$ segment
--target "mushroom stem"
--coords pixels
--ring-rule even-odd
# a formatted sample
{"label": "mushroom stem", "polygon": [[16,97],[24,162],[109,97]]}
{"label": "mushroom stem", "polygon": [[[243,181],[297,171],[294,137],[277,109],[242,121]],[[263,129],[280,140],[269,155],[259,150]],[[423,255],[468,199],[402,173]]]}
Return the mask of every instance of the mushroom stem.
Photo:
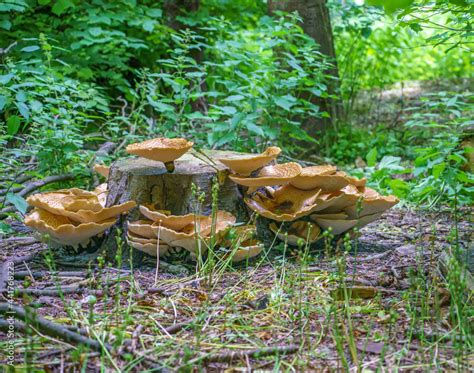
{"label": "mushroom stem", "polygon": [[164,163],[166,168],[167,172],[170,173],[174,172],[175,168],[174,162],[173,161],[171,162],[166,162]]}

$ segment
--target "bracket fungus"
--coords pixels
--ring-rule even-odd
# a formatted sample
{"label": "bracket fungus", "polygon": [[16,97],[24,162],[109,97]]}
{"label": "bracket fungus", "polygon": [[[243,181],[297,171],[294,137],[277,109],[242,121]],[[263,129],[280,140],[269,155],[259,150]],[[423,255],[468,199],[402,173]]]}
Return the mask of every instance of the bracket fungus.
{"label": "bracket fungus", "polygon": [[168,253],[170,247],[163,242],[153,238],[148,238],[142,237],[135,235],[129,231],[127,234],[127,242],[130,246],[151,256],[162,256]]}
{"label": "bracket fungus", "polygon": [[294,162],[288,162],[290,163],[279,164],[263,167],[258,173],[256,177],[243,177],[235,175],[230,175],[229,178],[237,184],[249,187],[260,187],[278,185],[284,185],[288,183],[302,172],[302,167],[298,164]]}
{"label": "bracket fungus", "polygon": [[173,172],[175,167],[174,165],[174,161],[182,156],[191,149],[194,144],[191,142],[183,138],[155,138],[138,143],[134,143],[127,146],[126,151],[131,154],[137,155],[137,156],[153,160],[163,162],[168,172]]}
{"label": "bracket fungus", "polygon": [[109,175],[110,169],[110,167],[103,164],[94,164],[93,169],[96,172],[107,179]]}
{"label": "bracket fungus", "polygon": [[145,216],[152,220],[141,220],[133,222],[128,222],[128,231],[136,236],[147,239],[153,238],[158,239],[165,244],[171,247],[176,247],[183,248],[192,253],[196,254],[197,251],[206,252],[212,234],[219,238],[219,233],[235,223],[236,219],[233,215],[225,211],[217,211],[214,220],[213,216],[208,216],[192,214],[182,215],[168,215],[161,211],[156,211],[144,206],[140,206],[140,212]]}
{"label": "bracket fungus", "polygon": [[[361,227],[379,218],[382,212],[398,203],[398,199],[393,196],[382,196],[373,190],[365,186],[366,180],[350,176],[333,166],[328,165],[302,168],[300,173],[294,176],[284,185],[271,181],[275,184],[258,182],[262,178],[260,174],[255,178],[233,178],[233,180],[243,185],[259,187],[265,186],[265,188],[253,189],[244,200],[247,206],[259,215],[275,222],[292,222],[289,226],[285,223],[279,230],[274,222],[267,227],[281,239],[285,239],[291,244],[295,245],[298,240],[304,237],[304,228],[311,224],[316,228],[311,236],[305,238],[310,244],[316,241],[321,229],[326,230],[331,228],[334,235],[338,235],[357,227]],[[311,219],[314,223],[308,223],[306,219]],[[277,188],[273,185],[282,185]]]}
{"label": "bracket fungus", "polygon": [[278,228],[277,224],[273,222],[269,226],[270,230],[277,235],[280,240],[285,241],[290,245],[294,246],[298,246],[302,242],[311,244],[315,242],[319,239],[321,230],[319,226],[310,222],[304,221],[294,221],[289,227],[286,231]]}
{"label": "bracket fungus", "polygon": [[108,208],[104,207],[107,193],[106,185],[102,184],[93,191],[87,191],[77,188],[65,189],[52,192],[39,193],[28,197],[27,202],[35,208],[25,217],[25,224],[44,234],[48,234],[55,243],[68,246],[85,246],[91,238],[100,234],[113,225],[119,215],[127,212],[136,205],[132,200],[123,204]]}
{"label": "bracket fungus", "polygon": [[27,200],[28,204],[34,207],[49,211],[54,214],[68,217],[73,221],[82,223],[95,222],[100,222],[127,212],[137,205],[134,201],[128,201],[122,204],[109,207],[103,207],[97,193],[85,191],[75,188],[71,189],[61,190],[53,192],[40,193],[30,196]]}
{"label": "bracket fungus", "polygon": [[218,158],[218,160],[234,172],[240,175],[245,176],[249,176],[252,172],[257,170],[265,166],[273,160],[281,153],[281,149],[278,147],[272,147],[267,148],[263,153],[259,154],[247,154],[239,156],[224,158]]}

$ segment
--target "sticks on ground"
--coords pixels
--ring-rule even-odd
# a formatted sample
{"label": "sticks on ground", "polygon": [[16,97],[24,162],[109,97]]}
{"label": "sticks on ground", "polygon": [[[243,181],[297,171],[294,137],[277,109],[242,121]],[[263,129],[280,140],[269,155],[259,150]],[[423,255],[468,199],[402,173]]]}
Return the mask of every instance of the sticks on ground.
{"label": "sticks on ground", "polygon": [[[54,338],[58,338],[66,342],[80,344],[87,346],[93,350],[98,351],[102,351],[104,348],[111,351],[111,346],[89,338],[70,330],[66,327],[56,323],[54,323],[39,316],[34,312],[29,312],[22,307],[11,305],[7,303],[0,303],[0,314],[7,316],[14,316],[18,321],[16,325],[18,331],[25,331],[30,326],[39,332]],[[7,327],[8,329],[8,322],[5,320],[1,320],[0,325],[0,329]]]}

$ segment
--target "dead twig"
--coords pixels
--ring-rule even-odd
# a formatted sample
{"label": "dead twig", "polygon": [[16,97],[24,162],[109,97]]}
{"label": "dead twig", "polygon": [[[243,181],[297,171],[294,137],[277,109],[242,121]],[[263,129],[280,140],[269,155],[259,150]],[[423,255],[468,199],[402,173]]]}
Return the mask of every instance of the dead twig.
{"label": "dead twig", "polygon": [[[72,331],[66,327],[50,321],[38,316],[35,312],[27,310],[23,307],[7,304],[9,303],[0,303],[0,314],[7,317],[12,316],[19,322],[15,324],[16,328],[15,331],[25,331],[29,326],[41,333],[54,338],[58,338],[66,342],[80,344],[84,345],[96,351],[101,351],[105,349],[110,350],[112,349],[110,345],[94,340]],[[5,330],[4,328],[9,326],[9,321],[5,320],[0,320],[0,329]]]}

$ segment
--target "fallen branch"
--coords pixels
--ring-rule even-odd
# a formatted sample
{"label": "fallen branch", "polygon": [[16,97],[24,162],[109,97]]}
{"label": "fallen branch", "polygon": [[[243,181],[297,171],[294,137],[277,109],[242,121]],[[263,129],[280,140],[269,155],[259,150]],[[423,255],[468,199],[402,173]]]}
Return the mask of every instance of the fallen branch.
{"label": "fallen branch", "polygon": [[103,291],[99,290],[93,290],[83,287],[79,287],[76,286],[72,287],[65,287],[58,289],[36,289],[32,288],[22,289],[15,289],[15,293],[20,294],[26,294],[36,296],[49,296],[53,297],[56,296],[60,296],[63,294],[85,294],[83,293],[91,294],[99,296],[103,296]]}
{"label": "fallen branch", "polygon": [[35,190],[40,188],[45,185],[56,182],[62,181],[66,181],[70,180],[75,179],[75,175],[71,173],[66,174],[62,175],[57,175],[49,176],[43,179],[35,181],[31,183],[27,184],[27,185],[23,190],[18,193],[21,196],[25,196]]}
{"label": "fallen branch", "polygon": [[[72,331],[66,327],[43,318],[39,316],[34,312],[27,312],[23,307],[11,305],[7,303],[0,303],[0,314],[14,316],[19,322],[15,325],[19,328],[15,330],[25,331],[28,327],[32,327],[42,334],[44,334],[54,338],[58,338],[69,343],[75,343],[84,345],[96,351],[102,351],[104,348],[111,351],[111,346],[107,344],[102,344],[98,341],[94,340]],[[8,321],[4,320],[1,320],[0,327],[4,327],[6,322],[8,328]]]}
{"label": "fallen branch", "polygon": [[165,329],[166,333],[170,334],[174,334],[189,326],[194,322],[197,320],[194,318],[190,319],[177,323],[166,328]]}
{"label": "fallen branch", "polygon": [[15,279],[23,279],[26,277],[31,277],[31,275],[34,279],[41,278],[49,276],[64,277],[81,277],[81,278],[86,276],[86,272],[80,271],[82,272],[76,271],[62,271],[58,272],[42,271],[36,271],[32,272],[26,271],[15,271],[14,276]]}
{"label": "fallen branch", "polygon": [[204,361],[209,362],[231,362],[236,359],[241,359],[246,357],[251,358],[255,358],[274,355],[279,354],[293,354],[299,350],[299,345],[286,345],[284,346],[269,347],[258,349],[254,349],[245,351],[234,351],[221,353],[217,354],[209,355],[203,358]]}

